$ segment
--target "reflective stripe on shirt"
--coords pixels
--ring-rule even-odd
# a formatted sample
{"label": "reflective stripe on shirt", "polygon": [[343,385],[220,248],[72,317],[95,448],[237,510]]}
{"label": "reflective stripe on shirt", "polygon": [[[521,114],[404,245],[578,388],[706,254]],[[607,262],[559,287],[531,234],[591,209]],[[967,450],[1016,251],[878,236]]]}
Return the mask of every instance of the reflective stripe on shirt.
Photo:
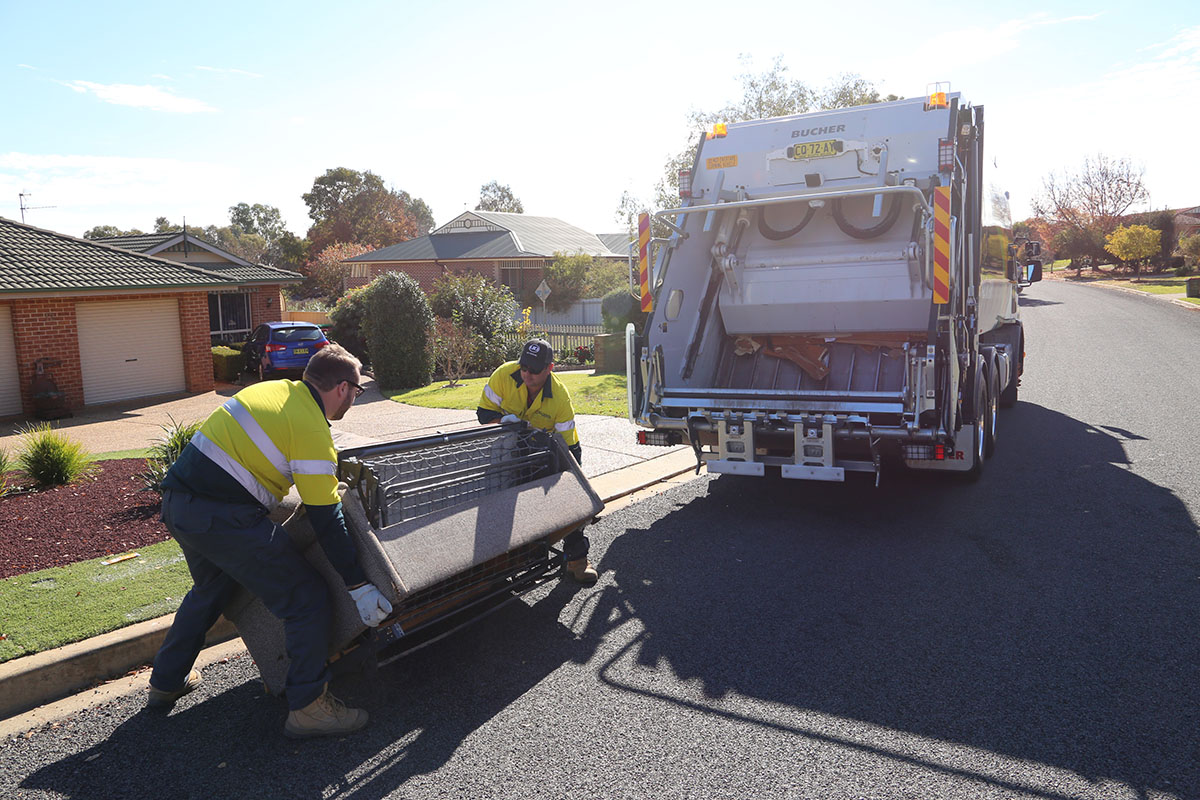
{"label": "reflective stripe on shirt", "polygon": [[324,460],[295,460],[288,462],[293,475],[336,475],[336,465],[332,462]]}
{"label": "reflective stripe on shirt", "polygon": [[574,419],[566,422],[556,423],[554,427],[556,431],[561,433],[575,428],[575,422]]}
{"label": "reflective stripe on shirt", "polygon": [[279,500],[264,486],[241,464],[197,430],[190,441],[198,450],[224,470],[269,510],[278,505]]}
{"label": "reflective stripe on shirt", "polygon": [[239,401],[236,396],[228,400],[223,406],[230,414],[258,449],[287,481],[292,482],[292,470],[288,460],[246,408]]}
{"label": "reflective stripe on shirt", "polygon": [[484,391],[485,396],[492,402],[500,407],[502,403],[502,399],[491,387],[485,384]]}

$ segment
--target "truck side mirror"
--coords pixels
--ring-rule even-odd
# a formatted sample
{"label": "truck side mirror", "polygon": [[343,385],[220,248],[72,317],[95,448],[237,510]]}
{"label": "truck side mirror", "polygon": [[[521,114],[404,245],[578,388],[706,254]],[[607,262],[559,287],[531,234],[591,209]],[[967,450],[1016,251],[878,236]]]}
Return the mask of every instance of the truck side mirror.
{"label": "truck side mirror", "polygon": [[1025,255],[1027,259],[1033,259],[1041,254],[1041,242],[1037,241],[1029,241],[1025,243]]}
{"label": "truck side mirror", "polygon": [[1041,259],[1033,259],[1029,265],[1029,277],[1028,279],[1030,283],[1042,281],[1043,263]]}

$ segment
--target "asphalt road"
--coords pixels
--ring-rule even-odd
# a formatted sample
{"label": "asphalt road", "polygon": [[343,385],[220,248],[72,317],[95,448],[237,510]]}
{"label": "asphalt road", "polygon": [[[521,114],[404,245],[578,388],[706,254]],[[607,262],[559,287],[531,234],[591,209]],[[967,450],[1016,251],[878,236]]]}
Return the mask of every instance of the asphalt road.
{"label": "asphalt road", "polygon": [[283,704],[263,695],[246,656],[206,668],[204,685],[168,715],[143,711],[140,695],[85,710],[60,724],[0,743],[0,796],[95,798],[289,797],[304,798],[804,797],[809,798],[1200,798],[1200,495],[1196,443],[1200,435],[1200,314],[1163,303],[1088,287],[1043,283],[1022,297],[1029,338],[1027,369],[1018,407],[1001,412],[999,447],[980,484],[967,485],[937,476],[892,476],[877,490],[865,479],[837,485],[704,477],[605,517],[591,532],[603,579],[593,590],[546,589],[529,603],[513,604],[473,629],[381,670],[375,679],[344,678],[336,692],[374,714],[367,730],[340,740],[294,743],[282,738]]}

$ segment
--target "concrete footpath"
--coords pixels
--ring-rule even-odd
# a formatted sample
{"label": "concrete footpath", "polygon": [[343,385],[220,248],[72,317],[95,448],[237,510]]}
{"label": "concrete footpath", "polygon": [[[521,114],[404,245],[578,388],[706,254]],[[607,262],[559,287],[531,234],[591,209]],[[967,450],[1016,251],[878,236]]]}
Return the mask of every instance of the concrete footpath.
{"label": "concrete footpath", "polygon": [[[144,689],[149,674],[142,668],[150,663],[174,617],[169,614],[61,648],[18,658],[0,665],[0,737],[24,732],[65,714],[81,704],[96,702],[105,692],[126,692],[138,687]],[[689,447],[661,448],[636,445],[633,426],[625,419],[580,414],[576,421],[583,447],[583,470],[606,505],[606,514],[644,495],[661,491],[657,484],[691,479],[696,460]],[[157,425],[169,423],[168,414],[181,421],[202,418],[240,387],[230,386],[199,396],[168,399],[154,406],[92,412],[75,418],[76,425],[63,427],[95,453],[146,447],[161,432]],[[370,385],[359,402],[335,428],[335,438],[350,447],[366,438],[384,440],[442,432],[476,425],[473,411],[417,408],[390,402]],[[244,651],[232,625],[222,618],[210,633],[202,664]],[[0,448],[6,430],[0,426]],[[117,678],[111,687],[102,685]]]}

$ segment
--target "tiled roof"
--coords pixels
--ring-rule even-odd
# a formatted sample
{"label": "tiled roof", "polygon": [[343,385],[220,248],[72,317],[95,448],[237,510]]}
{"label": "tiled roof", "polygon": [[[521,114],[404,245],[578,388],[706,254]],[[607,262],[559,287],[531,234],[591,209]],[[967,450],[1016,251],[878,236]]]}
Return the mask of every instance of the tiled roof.
{"label": "tiled roof", "polygon": [[[629,252],[630,235],[626,233],[605,233],[597,235],[601,242],[611,251],[620,255],[627,255]],[[635,242],[637,237],[632,237]]]}
{"label": "tiled roof", "polygon": [[624,251],[613,252],[597,236],[555,218],[539,217],[508,213],[474,211],[465,212],[428,235],[360,255],[346,261],[361,262],[552,257],[556,253],[581,253],[600,256],[624,255]]}
{"label": "tiled roof", "polygon": [[99,243],[117,247],[135,252],[144,253],[180,235],[179,231],[163,233],[126,235],[122,236],[101,238],[91,240]]}
{"label": "tiled roof", "polygon": [[173,246],[184,241],[183,231],[174,231],[166,233],[122,236],[92,240],[100,243],[140,253],[153,253],[162,258],[189,264],[198,268],[219,274],[237,283],[289,283],[304,280],[299,273],[259,264],[252,264],[190,233],[187,234],[187,242],[194,244],[193,251],[199,249],[226,258],[228,263],[203,262],[193,263],[174,257],[181,253]]}
{"label": "tiled roof", "polygon": [[252,283],[289,283],[303,281],[303,276],[296,272],[281,269],[264,265],[254,265],[244,266],[240,264],[205,262],[201,264],[190,265],[214,273],[241,284]]}
{"label": "tiled roof", "polygon": [[144,255],[20,223],[0,217],[0,293],[79,291],[130,289],[202,287],[229,285],[230,279],[210,271]]}

